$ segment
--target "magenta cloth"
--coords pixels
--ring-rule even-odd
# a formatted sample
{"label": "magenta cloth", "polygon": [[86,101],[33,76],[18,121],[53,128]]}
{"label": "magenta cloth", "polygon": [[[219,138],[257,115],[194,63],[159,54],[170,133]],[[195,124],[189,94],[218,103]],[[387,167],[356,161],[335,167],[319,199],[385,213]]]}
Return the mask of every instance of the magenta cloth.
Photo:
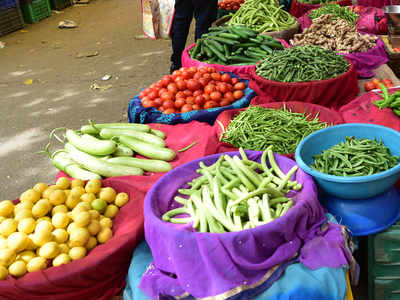
{"label": "magenta cloth", "polygon": [[[190,225],[181,225],[168,223],[161,220],[161,215],[171,208],[178,207],[173,199],[177,190],[199,174],[194,171],[199,168],[198,162],[202,161],[207,165],[215,163],[221,154],[216,154],[195,160],[179,167],[168,173],[155,183],[146,196],[144,206],[145,228],[145,238],[151,249],[154,261],[143,277],[139,287],[153,300],[168,296],[177,297],[187,293],[197,298],[221,295],[221,299],[227,298],[226,291],[234,292],[230,296],[239,293],[241,288],[254,284],[259,285],[268,278],[273,269],[300,254],[300,260],[304,265],[315,269],[323,266],[338,267],[346,265],[351,261],[351,255],[346,248],[345,241],[337,225],[330,224],[320,228],[326,221],[323,209],[318,200],[316,186],[312,178],[300,169],[292,178],[303,184],[303,189],[297,192],[291,191],[287,196],[292,197],[295,204],[284,216],[264,225],[248,230],[220,234],[195,232]],[[275,155],[278,164],[284,173],[297,164],[293,160],[279,155]],[[254,151],[246,151],[249,159],[260,162],[262,152]],[[334,247],[324,247],[324,253],[319,252],[314,248],[323,245],[334,245]],[[228,152],[230,156],[239,155],[239,152]],[[238,286],[239,290],[231,291]]]}
{"label": "magenta cloth", "polygon": [[[213,67],[217,70],[223,72],[227,72],[239,75],[241,78],[245,79],[249,79],[250,77],[250,72],[251,68],[255,65],[237,66],[235,66],[215,64],[210,64],[196,60],[191,58],[188,52],[191,49],[195,46],[195,43],[194,43],[187,48],[186,48],[182,54],[182,58],[181,59],[183,68],[184,67],[189,67],[193,66],[197,67],[204,66],[209,67]],[[288,43],[286,41],[282,40],[278,39],[286,48],[290,47]]]}
{"label": "magenta cloth", "polygon": [[357,0],[357,4],[361,6],[374,7],[381,8],[384,6],[391,5],[392,1],[390,0]]}
{"label": "magenta cloth", "polygon": [[385,50],[383,41],[379,38],[378,38],[376,46],[372,48],[365,52],[356,52],[343,55],[350,60],[354,65],[358,73],[359,77],[366,78],[372,77],[375,75],[373,71],[388,61],[388,58]]}

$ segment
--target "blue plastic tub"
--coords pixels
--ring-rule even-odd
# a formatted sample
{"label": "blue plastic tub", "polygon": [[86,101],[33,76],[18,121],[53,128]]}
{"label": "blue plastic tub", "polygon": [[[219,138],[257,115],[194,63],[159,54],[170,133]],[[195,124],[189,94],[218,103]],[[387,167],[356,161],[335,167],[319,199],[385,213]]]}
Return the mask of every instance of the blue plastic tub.
{"label": "blue plastic tub", "polygon": [[357,138],[364,138],[382,140],[385,145],[389,148],[392,154],[400,157],[400,133],[390,128],[378,125],[359,123],[352,123],[333,126],[314,132],[301,141],[296,150],[295,154],[295,158],[300,168],[313,177],[323,191],[338,198],[349,199],[364,199],[373,197],[386,191],[393,186],[400,176],[400,163],[396,166],[386,171],[368,176],[346,177],[330,175],[319,172],[308,166],[314,161],[313,156],[345,140],[345,137],[353,136]]}

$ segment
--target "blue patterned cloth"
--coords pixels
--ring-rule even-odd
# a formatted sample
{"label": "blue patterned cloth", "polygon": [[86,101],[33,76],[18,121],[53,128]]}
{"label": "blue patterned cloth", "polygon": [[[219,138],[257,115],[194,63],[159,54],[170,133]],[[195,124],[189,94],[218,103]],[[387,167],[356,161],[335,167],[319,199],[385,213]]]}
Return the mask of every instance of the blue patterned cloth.
{"label": "blue patterned cloth", "polygon": [[[244,91],[244,96],[240,99],[227,106],[208,109],[196,110],[188,112],[182,113],[164,114],[156,108],[145,108],[141,105],[141,101],[138,95],[137,95],[130,101],[128,109],[128,118],[130,123],[140,123],[144,124],[151,123],[159,123],[172,125],[176,124],[187,123],[194,121],[204,122],[213,125],[219,114],[224,111],[227,110],[242,108],[249,106],[251,99],[256,96],[256,93],[251,89],[247,87]],[[239,78],[237,75],[229,73],[231,77]],[[243,82],[248,86],[248,80],[240,80]]]}

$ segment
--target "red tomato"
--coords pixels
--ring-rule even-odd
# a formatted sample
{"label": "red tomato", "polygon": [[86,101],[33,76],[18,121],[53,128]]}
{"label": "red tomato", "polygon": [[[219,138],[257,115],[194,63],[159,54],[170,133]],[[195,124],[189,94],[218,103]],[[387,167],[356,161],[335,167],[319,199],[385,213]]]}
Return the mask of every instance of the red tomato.
{"label": "red tomato", "polygon": [[201,78],[198,80],[202,87],[205,87],[208,83],[210,81],[205,78]]}
{"label": "red tomato", "polygon": [[195,73],[198,71],[197,67],[193,66],[192,66],[188,68],[188,71],[194,74]]}
{"label": "red tomato", "polygon": [[220,106],[226,106],[231,104],[231,102],[229,100],[225,99],[223,99],[220,103],[219,101]]}
{"label": "red tomato", "polygon": [[161,105],[159,108],[158,106],[158,110],[162,112],[165,110]]}
{"label": "red tomato", "polygon": [[234,84],[238,83],[239,81],[239,79],[237,78],[231,78],[231,83]]}
{"label": "red tomato", "polygon": [[175,106],[175,105],[174,101],[170,100],[167,100],[163,102],[162,107],[166,109],[170,108],[174,108]]}
{"label": "red tomato", "polygon": [[185,90],[187,88],[186,83],[185,81],[181,80],[176,82],[177,88],[181,91]]}
{"label": "red tomato", "polygon": [[144,90],[139,93],[139,98],[141,98],[141,99],[147,95],[147,94]]}
{"label": "red tomato", "polygon": [[195,97],[194,100],[195,104],[197,104],[201,106],[202,105],[206,102],[204,97],[202,96],[204,95],[199,95]]}
{"label": "red tomato", "polygon": [[196,98],[192,96],[188,96],[186,99],[186,103],[189,104],[194,104],[195,103],[194,99]]}
{"label": "red tomato", "polygon": [[163,77],[162,75],[161,81],[164,87],[165,87],[172,81],[172,77],[169,75],[164,75]]}
{"label": "red tomato", "polygon": [[208,84],[208,85],[204,87],[204,91],[206,94],[210,94],[216,90],[216,89],[215,85],[211,84]]}
{"label": "red tomato", "polygon": [[202,94],[204,92],[201,90],[197,90],[193,92],[193,96],[195,97]]}
{"label": "red tomato", "polygon": [[187,82],[187,88],[193,91],[197,90],[201,88],[201,84],[197,80],[193,79],[189,79]]}
{"label": "red tomato", "polygon": [[374,78],[372,81],[375,85],[375,86],[378,90],[380,87],[379,86],[380,80],[378,78]]}
{"label": "red tomato", "polygon": [[207,67],[207,71],[208,73],[212,73],[216,72],[216,69],[213,67]]}
{"label": "red tomato", "polygon": [[142,106],[146,108],[151,107],[155,106],[154,105],[154,102],[150,100],[144,100],[146,101],[142,101]]}
{"label": "red tomato", "polygon": [[204,73],[202,77],[208,80],[209,82],[212,78],[211,77],[211,74],[209,73]]}
{"label": "red tomato", "polygon": [[144,101],[152,101],[146,96],[141,99],[142,103]]}
{"label": "red tomato", "polygon": [[159,82],[158,80],[157,84],[156,82],[154,87],[158,88],[162,88],[163,86],[161,79]]}
{"label": "red tomato", "polygon": [[219,106],[217,102],[213,101],[207,101],[204,105],[204,109],[212,108],[217,107]]}
{"label": "red tomato", "polygon": [[205,101],[206,102],[211,100],[210,96],[208,95],[210,94],[205,93],[204,92],[203,97]]}
{"label": "red tomato", "polygon": [[218,102],[221,100],[222,96],[222,94],[220,92],[216,91],[215,91],[211,93],[210,96],[211,100]]}
{"label": "red tomato", "polygon": [[217,85],[217,90],[223,94],[229,91],[228,88],[227,84],[224,82],[222,82]]}
{"label": "red tomato", "polygon": [[169,83],[167,87],[168,91],[173,93],[174,95],[178,92],[178,88],[176,83]]}
{"label": "red tomato", "polygon": [[231,81],[231,78],[229,74],[225,73],[223,75],[222,73],[221,80],[222,81],[228,83],[232,82]]}
{"label": "red tomato", "polygon": [[176,99],[181,98],[185,98],[186,96],[183,91],[178,91],[175,96]]}
{"label": "red tomato", "polygon": [[174,70],[176,71],[173,71],[172,75],[172,79],[175,80],[177,80],[175,79],[179,76],[181,76],[182,72],[178,70]]}
{"label": "red tomato", "polygon": [[180,108],[184,105],[186,104],[185,100],[180,98],[178,99],[176,99],[174,103],[175,108]]}
{"label": "red tomato", "polygon": [[165,109],[163,113],[165,114],[169,114],[174,113],[176,112],[174,108],[167,108],[169,109]]}
{"label": "red tomato", "polygon": [[364,86],[364,90],[366,91],[370,91],[376,88],[374,83],[371,81],[369,81],[365,83]]}
{"label": "red tomato", "polygon": [[236,100],[242,98],[244,94],[243,95],[243,91],[239,90],[237,90],[233,92],[233,96]]}
{"label": "red tomato", "polygon": [[215,73],[211,73],[211,78],[216,81],[220,81],[221,79],[221,74],[216,72]]}
{"label": "red tomato", "polygon": [[160,95],[163,94],[163,93],[169,91],[165,88],[161,88],[158,92],[158,96],[162,96]]}
{"label": "red tomato", "polygon": [[188,112],[192,110],[192,105],[188,104],[186,104],[181,107],[181,112]]}
{"label": "red tomato", "polygon": [[162,105],[162,100],[159,98],[157,98],[153,100],[155,108],[156,107],[158,107]]}
{"label": "red tomato", "polygon": [[193,94],[191,90],[186,89],[186,90],[183,91],[186,97],[192,96]]}
{"label": "red tomato", "polygon": [[200,110],[201,108],[201,106],[197,104],[193,104],[192,106],[192,110]]}
{"label": "red tomato", "polygon": [[233,97],[233,93],[230,91],[229,91],[225,93],[223,97],[224,99],[229,101],[232,102],[236,99]]}
{"label": "red tomato", "polygon": [[202,74],[198,72],[196,72],[195,74],[194,72],[193,79],[198,80],[201,78],[202,78]]}
{"label": "red tomato", "polygon": [[204,74],[208,72],[206,67],[201,66],[201,67],[198,68],[198,72],[199,72],[204,75]]}
{"label": "red tomato", "polygon": [[153,100],[158,97],[158,92],[154,90],[153,90],[146,96],[151,100]]}
{"label": "red tomato", "polygon": [[184,81],[183,77],[181,76],[177,76],[174,81],[176,83],[181,82],[179,81]]}
{"label": "red tomato", "polygon": [[388,78],[384,78],[381,82],[383,82],[381,83],[387,87],[388,84],[392,84],[393,85],[392,81]]}
{"label": "red tomato", "polygon": [[189,79],[193,76],[192,75],[191,73],[187,71],[183,71],[182,74],[182,78],[185,79]]}
{"label": "red tomato", "polygon": [[164,92],[164,93],[160,95],[160,97],[163,102],[166,101],[170,100],[171,102],[174,98],[174,94],[170,92]]}
{"label": "red tomato", "polygon": [[234,87],[235,90],[243,90],[247,87],[246,86],[243,82],[239,82],[235,84]]}

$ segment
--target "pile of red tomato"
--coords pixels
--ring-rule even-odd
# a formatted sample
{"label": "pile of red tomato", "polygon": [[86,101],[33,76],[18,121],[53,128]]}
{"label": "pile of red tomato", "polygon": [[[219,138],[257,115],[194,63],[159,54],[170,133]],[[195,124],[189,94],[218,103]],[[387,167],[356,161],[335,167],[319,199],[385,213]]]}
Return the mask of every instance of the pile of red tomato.
{"label": "pile of red tomato", "polygon": [[153,84],[139,93],[139,97],[143,107],[153,107],[166,114],[175,113],[181,113],[196,110],[226,106],[243,97],[246,85],[237,78],[233,78],[227,73],[222,73],[211,67],[194,67],[186,68],[184,67],[173,72],[172,75],[164,75],[161,80]]}
{"label": "pile of red tomato", "polygon": [[219,2],[218,3],[218,7],[223,10],[238,10],[241,4],[244,3],[244,0],[223,0]]}

